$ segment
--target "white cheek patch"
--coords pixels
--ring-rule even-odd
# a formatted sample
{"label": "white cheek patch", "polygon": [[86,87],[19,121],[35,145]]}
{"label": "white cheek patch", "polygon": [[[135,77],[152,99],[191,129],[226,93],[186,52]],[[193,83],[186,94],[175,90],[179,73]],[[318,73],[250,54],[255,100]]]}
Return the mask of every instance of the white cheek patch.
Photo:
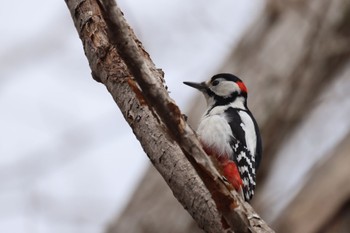
{"label": "white cheek patch", "polygon": [[234,92],[240,92],[240,88],[239,87],[235,82],[229,81],[221,81],[219,84],[219,85],[212,87],[212,91],[218,95],[221,96],[226,97],[224,96],[229,96]]}

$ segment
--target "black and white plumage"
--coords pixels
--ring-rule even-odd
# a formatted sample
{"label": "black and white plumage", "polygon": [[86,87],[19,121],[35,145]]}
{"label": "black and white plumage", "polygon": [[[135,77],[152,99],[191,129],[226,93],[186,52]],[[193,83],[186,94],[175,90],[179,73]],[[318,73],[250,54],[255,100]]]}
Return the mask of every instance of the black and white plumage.
{"label": "black and white plumage", "polygon": [[[201,91],[205,96],[207,103],[207,108],[201,120],[197,130],[198,137],[206,150],[208,154],[214,155],[221,161],[226,158],[237,166],[239,174],[237,174],[238,180],[240,176],[242,186],[240,191],[243,191],[244,198],[248,201],[252,198],[256,184],[256,172],[259,166],[261,160],[262,148],[261,138],[257,123],[247,106],[247,89],[243,82],[237,77],[231,74],[224,73],[213,76],[210,80],[201,83],[185,82],[183,83]],[[223,174],[229,177],[236,175],[229,172]],[[231,184],[237,181],[231,180]],[[223,167],[227,166],[225,161]]]}

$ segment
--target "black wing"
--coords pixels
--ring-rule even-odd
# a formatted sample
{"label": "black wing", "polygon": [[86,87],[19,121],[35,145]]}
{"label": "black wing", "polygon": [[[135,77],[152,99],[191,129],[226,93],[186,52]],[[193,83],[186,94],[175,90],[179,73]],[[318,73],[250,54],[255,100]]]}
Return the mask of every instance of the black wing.
{"label": "black wing", "polygon": [[247,112],[253,121],[255,129],[257,140],[256,150],[255,159],[255,166],[256,170],[258,169],[262,158],[262,141],[260,131],[257,123],[255,119],[250,111],[247,111]]}
{"label": "black wing", "polygon": [[[224,112],[229,119],[229,124],[233,134],[233,138],[232,138],[230,143],[233,150],[234,151],[233,160],[238,166],[241,178],[244,184],[243,190],[245,198],[247,201],[251,199],[254,193],[255,186],[256,180],[256,171],[257,163],[261,161],[256,161],[257,158],[253,158],[254,155],[247,149],[245,136],[245,132],[241,126],[242,122],[241,118],[238,111],[243,111],[247,113],[251,116],[250,112],[240,109],[233,108],[229,108]],[[261,139],[257,139],[257,144],[259,140],[261,145]],[[254,125],[256,124],[253,117]],[[257,149],[258,151],[258,144]]]}

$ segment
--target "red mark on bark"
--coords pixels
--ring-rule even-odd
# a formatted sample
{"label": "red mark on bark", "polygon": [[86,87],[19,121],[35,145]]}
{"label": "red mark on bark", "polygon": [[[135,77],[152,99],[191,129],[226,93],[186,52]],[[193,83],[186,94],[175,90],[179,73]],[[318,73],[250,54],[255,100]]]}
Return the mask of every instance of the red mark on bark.
{"label": "red mark on bark", "polygon": [[141,90],[140,89],[137,84],[132,78],[128,78],[127,83],[128,81],[128,84],[131,88],[135,94],[137,99],[139,100],[141,106],[142,105],[146,105],[146,100],[145,100]]}

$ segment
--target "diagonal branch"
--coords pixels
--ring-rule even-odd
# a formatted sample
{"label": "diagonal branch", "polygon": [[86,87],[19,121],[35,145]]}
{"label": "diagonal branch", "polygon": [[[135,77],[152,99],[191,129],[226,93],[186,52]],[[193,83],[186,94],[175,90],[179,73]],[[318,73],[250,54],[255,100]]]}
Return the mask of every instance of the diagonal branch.
{"label": "diagonal branch", "polygon": [[[86,55],[87,55],[94,78],[105,84],[119,106],[151,160],[167,182],[177,198],[205,231],[210,232],[255,232],[273,232],[245,201],[241,199],[234,190],[227,189],[226,185],[208,157],[202,149],[194,133],[184,120],[179,109],[169,96],[165,87],[162,75],[157,69],[127,23],[113,0],[104,0],[102,4],[95,0],[65,0],[71,12],[76,27],[83,42]],[[207,191],[203,192],[192,193],[190,189],[195,190],[203,190],[203,185],[188,164],[189,160],[206,186],[215,202],[217,207],[207,204],[206,215],[197,211],[204,206],[197,206],[195,193],[208,203],[212,203],[208,197]],[[180,182],[174,185],[173,177],[183,177],[183,173],[190,173],[195,177],[191,183],[188,196],[181,193],[184,184]],[[171,160],[169,155],[170,147],[177,152],[174,156],[177,160]],[[180,163],[186,166],[187,170],[174,169]],[[149,145],[150,141],[160,147],[153,148]],[[169,170],[164,167],[173,165],[169,176]],[[106,23],[110,33],[106,34]],[[163,143],[157,145],[160,138]],[[207,226],[208,222],[213,223]],[[182,155],[185,155],[188,161]]]}

